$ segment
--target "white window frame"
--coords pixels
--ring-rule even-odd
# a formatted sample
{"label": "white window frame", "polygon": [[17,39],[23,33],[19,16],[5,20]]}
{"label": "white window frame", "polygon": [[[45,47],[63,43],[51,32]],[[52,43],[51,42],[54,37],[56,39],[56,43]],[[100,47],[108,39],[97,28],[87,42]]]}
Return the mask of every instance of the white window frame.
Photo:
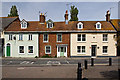
{"label": "white window frame", "polygon": [[[101,24],[102,23],[98,22],[96,24],[96,29],[102,29],[101,28]],[[100,25],[99,28],[98,27],[98,25]]]}
{"label": "white window frame", "polygon": [[[102,46],[102,53],[104,54],[108,54],[108,46]],[[106,51],[107,49],[107,52],[104,52],[104,47],[107,47]]]}
{"label": "white window frame", "polygon": [[[77,46],[77,54],[86,54],[86,46]],[[78,47],[80,47],[80,52],[78,52]],[[85,52],[83,52],[83,47],[85,47]]]}
{"label": "white window frame", "polygon": [[11,34],[8,35],[8,40],[13,40],[13,35]]}
{"label": "white window frame", "polygon": [[33,35],[31,34],[28,35],[28,40],[31,41],[29,40],[33,40]]}
{"label": "white window frame", "polygon": [[[45,54],[50,54],[51,54],[51,46],[47,45],[48,46],[45,46]],[[49,47],[50,47],[50,52],[48,53],[46,51],[46,47]]]}
{"label": "white window frame", "polygon": [[[21,29],[26,29],[27,27],[27,22],[23,21],[25,22],[21,22]],[[24,27],[22,26],[25,25]]]}
{"label": "white window frame", "polygon": [[[25,46],[21,45],[19,45],[18,48],[18,53],[21,54],[25,54]],[[20,53],[20,46],[23,46],[24,48],[24,53]]]}
{"label": "white window frame", "polygon": [[[86,34],[77,34],[77,42],[86,42]],[[78,35],[81,35],[81,37],[80,41],[78,41],[78,37],[79,39]],[[85,35],[85,41],[83,41],[83,35]]]}
{"label": "white window frame", "polygon": [[[48,42],[49,40],[49,35],[45,33],[46,34],[43,34],[43,42]],[[48,35],[47,36],[47,41],[44,41],[44,35]]]}
{"label": "white window frame", "polygon": [[23,34],[19,34],[19,38],[18,39],[19,41],[23,41]]}
{"label": "white window frame", "polygon": [[[77,25],[78,30],[79,29],[83,29],[83,23],[79,22]],[[81,25],[81,28],[78,26]]]}
{"label": "white window frame", "polygon": [[[62,42],[62,34],[58,33],[60,34],[57,34],[57,42]],[[58,41],[58,35],[61,35],[61,41]]]}
{"label": "white window frame", "polygon": [[28,52],[28,54],[34,54],[34,46],[33,45],[29,45],[27,51],[28,49],[29,50],[29,46],[32,46],[33,48],[33,53],[29,53],[29,51]]}
{"label": "white window frame", "polygon": [[[47,28],[54,28],[53,27],[53,23],[52,22],[48,22],[47,24]],[[52,27],[51,26],[49,27],[48,24],[52,24]]]}
{"label": "white window frame", "polygon": [[[108,34],[103,34],[102,38],[103,40],[101,41],[105,42],[108,42]],[[104,35],[107,35],[107,37],[104,37]],[[104,40],[107,39],[106,41]]]}

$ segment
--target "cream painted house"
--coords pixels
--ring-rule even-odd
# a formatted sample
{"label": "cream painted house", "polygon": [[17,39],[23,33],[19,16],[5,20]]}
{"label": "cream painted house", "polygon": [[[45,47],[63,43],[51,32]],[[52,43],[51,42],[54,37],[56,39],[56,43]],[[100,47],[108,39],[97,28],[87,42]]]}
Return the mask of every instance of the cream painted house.
{"label": "cream painted house", "polygon": [[[98,57],[102,56],[100,57],[105,56],[105,57],[108,56],[116,56],[116,42],[115,38],[116,34],[114,31],[109,31],[111,32],[99,33],[100,32],[96,33],[97,32],[89,33],[84,33],[86,32],[80,33],[71,33],[70,37],[71,37],[70,45],[71,49],[70,47],[70,51],[72,58],[73,56],[75,57],[79,57],[77,56],[82,57],[82,56],[85,57]],[[83,41],[81,40],[80,42],[79,37],[81,35],[85,35],[85,41]],[[82,37],[81,37],[82,39],[84,38]]]}
{"label": "cream painted house", "polygon": [[117,52],[116,43],[117,45],[116,36],[117,32],[114,27],[110,22],[110,13],[108,9],[106,16],[106,21],[80,21],[76,24],[77,26],[77,30],[79,31],[70,34],[70,51],[71,57],[110,57],[117,56]]}

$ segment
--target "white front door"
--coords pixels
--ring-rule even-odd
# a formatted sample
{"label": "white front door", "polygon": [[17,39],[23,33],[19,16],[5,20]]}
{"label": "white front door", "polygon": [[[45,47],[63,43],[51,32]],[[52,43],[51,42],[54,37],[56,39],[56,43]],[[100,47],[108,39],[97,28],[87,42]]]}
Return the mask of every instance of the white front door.
{"label": "white front door", "polygon": [[57,57],[67,57],[67,46],[58,46],[57,49]]}

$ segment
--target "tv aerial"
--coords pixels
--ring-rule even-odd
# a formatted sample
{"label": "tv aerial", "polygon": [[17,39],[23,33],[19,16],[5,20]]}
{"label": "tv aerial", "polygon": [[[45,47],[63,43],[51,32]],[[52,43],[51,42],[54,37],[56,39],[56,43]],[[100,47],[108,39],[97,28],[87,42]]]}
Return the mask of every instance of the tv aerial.
{"label": "tv aerial", "polygon": [[71,3],[67,3],[66,5],[67,7],[67,11],[69,9],[69,5],[73,4]]}

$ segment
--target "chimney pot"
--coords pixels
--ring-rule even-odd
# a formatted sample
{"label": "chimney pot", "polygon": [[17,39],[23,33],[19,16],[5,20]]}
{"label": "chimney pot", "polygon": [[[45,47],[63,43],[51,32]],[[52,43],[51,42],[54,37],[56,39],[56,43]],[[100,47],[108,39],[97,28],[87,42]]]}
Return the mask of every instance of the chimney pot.
{"label": "chimney pot", "polygon": [[110,21],[110,11],[108,9],[106,16],[106,21]]}
{"label": "chimney pot", "polygon": [[65,14],[64,18],[65,16],[65,23],[68,24],[68,10],[66,10]]}
{"label": "chimney pot", "polygon": [[40,23],[43,24],[45,23],[45,18],[44,13],[41,13],[40,16]]}

